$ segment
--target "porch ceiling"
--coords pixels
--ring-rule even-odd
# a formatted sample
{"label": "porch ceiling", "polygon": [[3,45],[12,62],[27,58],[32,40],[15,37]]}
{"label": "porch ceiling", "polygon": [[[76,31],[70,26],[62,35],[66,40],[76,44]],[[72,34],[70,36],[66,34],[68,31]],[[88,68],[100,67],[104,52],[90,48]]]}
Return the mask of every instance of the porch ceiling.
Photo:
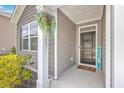
{"label": "porch ceiling", "polygon": [[59,7],[60,10],[73,21],[73,22],[77,24],[91,21],[101,19],[103,11],[103,5],[67,5],[65,6],[66,5]]}

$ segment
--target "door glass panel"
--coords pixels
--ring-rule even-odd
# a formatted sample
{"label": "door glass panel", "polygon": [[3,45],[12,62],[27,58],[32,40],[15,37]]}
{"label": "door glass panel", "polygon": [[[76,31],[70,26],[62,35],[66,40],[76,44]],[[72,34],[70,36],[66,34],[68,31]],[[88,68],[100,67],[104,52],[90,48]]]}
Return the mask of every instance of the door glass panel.
{"label": "door glass panel", "polygon": [[95,44],[96,46],[95,41],[96,40],[95,37],[96,39],[95,35],[95,31],[91,32],[80,33],[80,63],[90,64],[95,65],[95,51],[96,53],[95,48]]}
{"label": "door glass panel", "polygon": [[83,36],[83,48],[87,49],[92,48],[92,37],[91,33],[85,33]]}
{"label": "door glass panel", "polygon": [[96,26],[89,26],[91,27],[80,28],[80,32],[89,31],[94,31],[96,28]]}

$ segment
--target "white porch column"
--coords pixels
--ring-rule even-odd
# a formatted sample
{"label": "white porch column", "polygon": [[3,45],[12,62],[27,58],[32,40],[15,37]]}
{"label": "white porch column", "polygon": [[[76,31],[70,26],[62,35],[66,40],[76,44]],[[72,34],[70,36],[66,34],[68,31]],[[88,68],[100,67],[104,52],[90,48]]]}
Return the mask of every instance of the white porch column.
{"label": "white porch column", "polygon": [[49,87],[48,71],[48,37],[46,37],[44,33],[41,31],[40,27],[38,27],[38,65],[37,63],[38,67],[38,74],[37,87],[40,88],[45,88]]}
{"label": "white porch column", "polygon": [[114,60],[113,67],[113,72],[112,70],[113,74],[113,87],[116,88],[124,88],[124,40],[123,42],[124,38],[124,5],[114,5],[113,8],[113,17],[114,15],[113,20],[114,20],[113,27],[113,34],[114,32],[113,37],[114,35],[113,46],[114,47],[113,50],[114,51],[113,54],[114,54],[113,57],[113,62]]}
{"label": "white porch column", "polygon": [[46,37],[45,36],[42,31],[41,31],[39,27],[38,28],[38,74],[37,87],[40,88],[44,88],[49,87],[48,70],[48,38]]}

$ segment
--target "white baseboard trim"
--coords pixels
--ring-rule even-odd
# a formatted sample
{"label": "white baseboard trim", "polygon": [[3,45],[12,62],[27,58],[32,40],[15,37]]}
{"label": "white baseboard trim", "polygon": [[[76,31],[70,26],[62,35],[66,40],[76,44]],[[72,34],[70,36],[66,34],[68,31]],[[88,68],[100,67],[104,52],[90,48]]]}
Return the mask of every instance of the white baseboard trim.
{"label": "white baseboard trim", "polygon": [[37,80],[37,88],[49,88],[49,79],[48,82],[42,82],[41,80]]}

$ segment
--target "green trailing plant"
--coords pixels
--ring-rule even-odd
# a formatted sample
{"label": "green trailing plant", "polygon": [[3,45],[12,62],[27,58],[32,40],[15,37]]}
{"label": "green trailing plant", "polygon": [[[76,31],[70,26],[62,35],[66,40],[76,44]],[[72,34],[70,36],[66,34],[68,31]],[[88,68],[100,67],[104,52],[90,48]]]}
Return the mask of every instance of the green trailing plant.
{"label": "green trailing plant", "polygon": [[56,25],[55,17],[52,15],[46,12],[40,12],[42,13],[38,13],[37,16],[38,23],[43,32],[47,33],[48,35],[50,31],[51,32],[55,31]]}
{"label": "green trailing plant", "polygon": [[18,86],[21,85],[22,82],[26,80],[30,79],[30,78],[32,74],[30,71],[23,67],[23,66],[27,64],[27,63],[31,57],[32,56],[26,55],[22,55],[10,54],[8,55],[4,55],[0,56],[0,88],[13,88]]}

